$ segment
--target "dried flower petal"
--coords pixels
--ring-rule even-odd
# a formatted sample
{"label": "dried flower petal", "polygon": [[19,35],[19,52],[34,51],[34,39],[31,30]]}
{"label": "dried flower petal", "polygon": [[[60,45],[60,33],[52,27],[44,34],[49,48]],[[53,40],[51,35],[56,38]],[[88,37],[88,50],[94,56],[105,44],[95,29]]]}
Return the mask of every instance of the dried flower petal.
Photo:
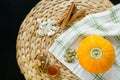
{"label": "dried flower petal", "polygon": [[52,31],[52,30],[48,32],[48,36],[50,36],[54,35],[55,31]]}
{"label": "dried flower petal", "polygon": [[44,36],[44,32],[41,30],[37,30],[37,32],[39,35]]}
{"label": "dried flower petal", "polygon": [[51,29],[55,31],[56,30],[58,29],[54,26],[52,26]]}
{"label": "dried flower petal", "polygon": [[47,25],[47,23],[48,22],[44,21],[40,24],[43,26]]}

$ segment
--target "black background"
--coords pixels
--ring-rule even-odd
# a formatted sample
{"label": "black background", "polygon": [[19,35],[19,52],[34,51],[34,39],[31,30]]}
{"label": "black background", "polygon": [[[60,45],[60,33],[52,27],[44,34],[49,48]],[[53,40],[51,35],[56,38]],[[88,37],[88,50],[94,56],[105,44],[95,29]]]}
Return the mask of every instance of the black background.
{"label": "black background", "polygon": [[[0,51],[1,49],[0,54],[1,54],[0,57],[1,61],[0,59],[0,67],[1,67],[0,71],[2,75],[0,80],[24,80],[24,78],[22,74],[20,74],[20,71],[16,61],[16,40],[18,31],[21,24],[24,19],[29,12],[40,0],[1,0],[0,3],[0,25],[1,23],[0,28],[1,28],[0,31],[0,39],[1,44],[0,44],[1,46]],[[115,4],[120,3],[120,0],[110,0]]]}

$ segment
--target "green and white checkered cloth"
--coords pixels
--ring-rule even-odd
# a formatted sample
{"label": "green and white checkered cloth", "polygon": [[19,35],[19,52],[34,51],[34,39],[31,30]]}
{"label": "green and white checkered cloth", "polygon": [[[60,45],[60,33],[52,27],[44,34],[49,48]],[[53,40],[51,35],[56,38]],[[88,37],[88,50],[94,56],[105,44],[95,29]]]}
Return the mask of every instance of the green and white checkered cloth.
{"label": "green and white checkered cloth", "polygon": [[[120,80],[120,4],[117,5],[106,11],[99,13],[89,15],[84,18],[80,21],[77,22],[73,25],[67,30],[57,38],[50,48],[49,51],[51,53],[63,64],[69,69],[77,76],[83,80]],[[79,63],[77,59],[75,63],[69,63],[65,62],[63,57],[65,53],[65,51],[69,48],[75,48],[77,50],[78,45],[83,38],[88,35],[92,35],[93,34],[99,35],[103,36],[110,41],[113,45],[115,50],[116,58],[114,63],[112,67],[107,72],[100,74],[94,75],[96,74],[92,74],[84,70]]]}

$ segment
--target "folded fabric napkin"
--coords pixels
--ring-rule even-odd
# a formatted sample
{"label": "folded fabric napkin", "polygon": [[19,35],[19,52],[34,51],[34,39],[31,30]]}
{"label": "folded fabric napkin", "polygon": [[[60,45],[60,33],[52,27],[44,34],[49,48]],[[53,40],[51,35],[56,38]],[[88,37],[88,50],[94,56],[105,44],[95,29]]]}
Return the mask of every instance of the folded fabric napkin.
{"label": "folded fabric napkin", "polygon": [[[69,69],[77,76],[83,80],[120,80],[120,4],[117,5],[106,11],[100,13],[92,14],[88,15],[80,21],[77,22],[73,25],[67,30],[57,38],[50,48],[49,51],[51,53],[63,64]],[[77,50],[77,48],[80,42],[85,36],[91,35],[93,34],[100,35],[105,37],[107,39],[113,44],[115,51],[116,56],[115,61],[112,67],[106,72],[98,75],[92,74],[84,70],[81,66],[78,61],[71,63],[65,62],[63,57],[65,53],[65,51],[69,48],[73,48]]]}

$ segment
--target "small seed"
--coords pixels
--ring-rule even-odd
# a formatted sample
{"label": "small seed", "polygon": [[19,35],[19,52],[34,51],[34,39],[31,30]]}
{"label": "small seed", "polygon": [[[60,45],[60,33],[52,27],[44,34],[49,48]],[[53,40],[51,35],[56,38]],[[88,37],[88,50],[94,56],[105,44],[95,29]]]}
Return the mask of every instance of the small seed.
{"label": "small seed", "polygon": [[74,61],[76,57],[76,50],[74,49],[68,49],[67,48],[66,53],[64,56],[64,60],[69,63],[74,62]]}
{"label": "small seed", "polygon": [[73,61],[72,60],[69,56],[68,61],[69,63]]}
{"label": "small seed", "polygon": [[72,57],[74,55],[70,53],[71,54],[66,54],[70,57]]}

